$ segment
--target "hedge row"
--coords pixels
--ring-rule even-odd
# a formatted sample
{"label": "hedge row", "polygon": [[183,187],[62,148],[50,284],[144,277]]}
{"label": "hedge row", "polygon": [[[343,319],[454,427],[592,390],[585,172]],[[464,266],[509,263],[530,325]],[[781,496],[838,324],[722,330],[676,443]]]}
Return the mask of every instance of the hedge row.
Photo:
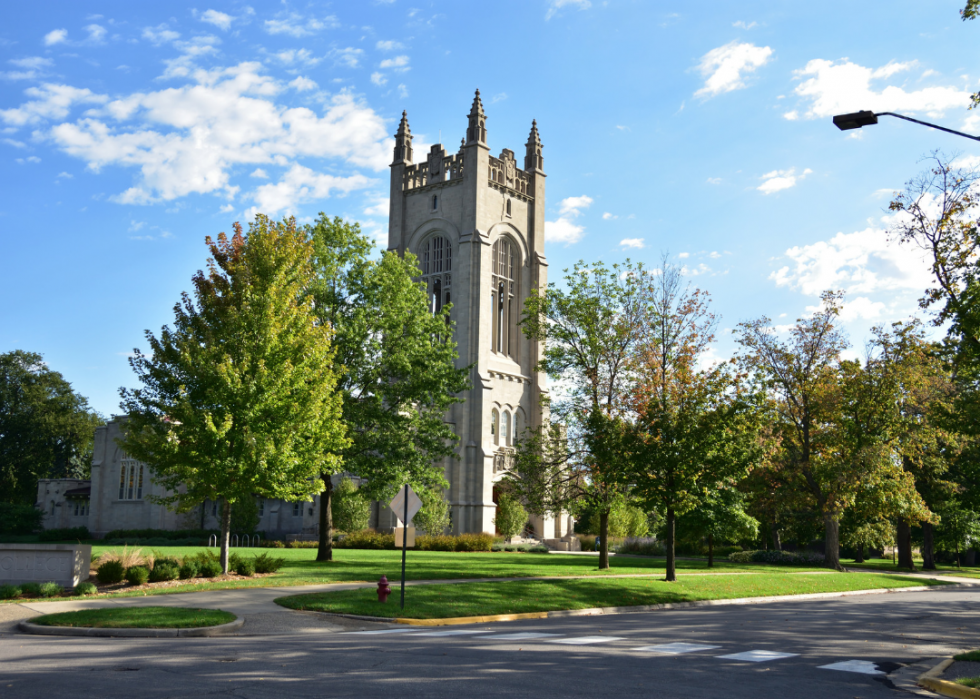
{"label": "hedge row", "polygon": [[823,554],[804,551],[795,553],[773,550],[758,550],[756,551],[743,551],[731,553],[728,557],[730,561],[737,563],[748,563],[752,562],[782,565],[799,565],[804,566],[824,564],[825,558]]}

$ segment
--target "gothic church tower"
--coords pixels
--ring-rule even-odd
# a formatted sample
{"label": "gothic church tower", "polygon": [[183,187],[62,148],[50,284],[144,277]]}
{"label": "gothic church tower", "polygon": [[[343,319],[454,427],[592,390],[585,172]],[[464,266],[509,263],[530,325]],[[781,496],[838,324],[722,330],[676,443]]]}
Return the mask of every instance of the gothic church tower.
{"label": "gothic church tower", "polygon": [[[392,165],[388,249],[417,255],[434,311],[451,302],[459,354],[458,366],[473,365],[470,392],[446,416],[459,438],[457,459],[445,461],[454,532],[494,532],[495,498],[494,486],[511,466],[514,440],[526,429],[540,425],[542,399],[547,393],[545,376],[535,371],[541,349],[538,343],[525,339],[518,326],[525,299],[533,289],[547,286],[547,266],[544,253],[545,187],[541,141],[534,121],[526,145],[523,169],[517,166],[514,152],[506,148],[494,158],[487,141],[486,117],[478,89],[468,116],[466,135],[456,153],[449,153],[438,143],[416,164],[407,116],[404,112],[397,131]],[[565,521],[534,517],[532,525],[538,538],[559,538],[568,533]]]}

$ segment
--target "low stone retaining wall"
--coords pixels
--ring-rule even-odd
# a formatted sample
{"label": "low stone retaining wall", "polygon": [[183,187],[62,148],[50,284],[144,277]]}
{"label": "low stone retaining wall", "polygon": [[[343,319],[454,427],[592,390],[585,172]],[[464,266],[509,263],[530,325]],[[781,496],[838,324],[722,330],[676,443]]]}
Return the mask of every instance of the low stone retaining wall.
{"label": "low stone retaining wall", "polygon": [[79,544],[0,544],[0,584],[8,584],[17,585],[30,582],[55,582],[66,588],[73,588],[89,577],[92,546]]}

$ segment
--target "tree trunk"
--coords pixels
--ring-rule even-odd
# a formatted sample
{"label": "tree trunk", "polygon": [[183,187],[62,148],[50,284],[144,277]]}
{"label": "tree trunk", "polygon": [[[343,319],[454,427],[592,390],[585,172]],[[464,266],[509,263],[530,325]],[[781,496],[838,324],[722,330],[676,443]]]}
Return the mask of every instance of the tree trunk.
{"label": "tree trunk", "polygon": [[320,562],[332,561],[332,511],[331,506],[333,485],[331,475],[323,472],[321,476],[324,484],[324,489],[320,495],[319,520],[319,540],[316,560]]}
{"label": "tree trunk", "polygon": [[839,522],[831,512],[824,515],[825,523],[825,566],[834,570],[843,571],[839,558]]}
{"label": "tree trunk", "polygon": [[713,535],[709,533],[708,538],[708,566],[709,568],[713,567],[713,556],[714,558],[713,549]]}
{"label": "tree trunk", "polygon": [[864,553],[864,547],[863,543],[858,543],[855,556],[855,563],[861,563],[865,562]]}
{"label": "tree trunk", "polygon": [[668,508],[666,513],[667,523],[666,562],[666,581],[671,582],[676,581],[675,542],[675,513],[672,508]]}
{"label": "tree trunk", "polygon": [[222,504],[221,533],[220,556],[220,561],[222,568],[224,574],[228,574],[229,570],[230,526],[231,522],[231,504],[227,499],[223,499]]}
{"label": "tree trunk", "polygon": [[773,549],[776,551],[781,551],[781,544],[779,532],[777,524],[774,520],[771,525],[771,532],[773,543]]}
{"label": "tree trunk", "polygon": [[925,570],[936,570],[934,555],[934,531],[933,524],[926,522],[922,523],[923,542],[922,549],[923,563],[922,568]]}
{"label": "tree trunk", "polygon": [[599,570],[609,570],[608,525],[609,510],[607,509],[600,512],[600,535]]}
{"label": "tree trunk", "polygon": [[910,522],[903,519],[898,519],[897,529],[898,567],[915,571],[915,567],[912,554],[911,527]]}

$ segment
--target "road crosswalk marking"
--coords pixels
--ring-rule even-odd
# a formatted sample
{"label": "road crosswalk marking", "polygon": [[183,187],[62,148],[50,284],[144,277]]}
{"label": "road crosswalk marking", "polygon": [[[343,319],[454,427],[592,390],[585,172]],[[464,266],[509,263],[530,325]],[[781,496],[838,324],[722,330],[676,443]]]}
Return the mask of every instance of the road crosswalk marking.
{"label": "road crosswalk marking", "polygon": [[874,662],[863,660],[848,660],[821,666],[817,669],[825,669],[859,673],[873,675],[883,675],[888,674],[878,669]]}
{"label": "road crosswalk marking", "polygon": [[763,662],[797,656],[799,654],[791,653],[782,653],[765,650],[752,650],[739,653],[717,656],[718,658],[744,661],[749,662]]}
{"label": "road crosswalk marking", "polygon": [[707,645],[677,642],[639,647],[632,649],[638,651],[645,651],[668,655],[675,655],[706,650],[716,649],[722,647],[715,645]]}
{"label": "road crosswalk marking", "polygon": [[571,645],[584,645],[609,642],[613,641],[626,640],[622,637],[608,636],[584,636],[578,637],[555,639],[548,641],[550,643],[555,643]]}
{"label": "road crosswalk marking", "polygon": [[491,632],[487,630],[449,630],[445,631],[441,631],[418,633],[417,636],[434,637],[459,636],[464,635],[486,634]]}
{"label": "road crosswalk marking", "polygon": [[375,630],[352,632],[348,632],[344,635],[381,635],[407,633],[414,633],[418,631],[418,629],[404,628],[390,628],[388,629]]}
{"label": "road crosswalk marking", "polygon": [[492,635],[483,637],[483,638],[497,640],[524,640],[548,638],[555,638],[563,635],[561,634],[544,633],[530,632],[519,632],[521,633],[501,634],[492,634]]}

